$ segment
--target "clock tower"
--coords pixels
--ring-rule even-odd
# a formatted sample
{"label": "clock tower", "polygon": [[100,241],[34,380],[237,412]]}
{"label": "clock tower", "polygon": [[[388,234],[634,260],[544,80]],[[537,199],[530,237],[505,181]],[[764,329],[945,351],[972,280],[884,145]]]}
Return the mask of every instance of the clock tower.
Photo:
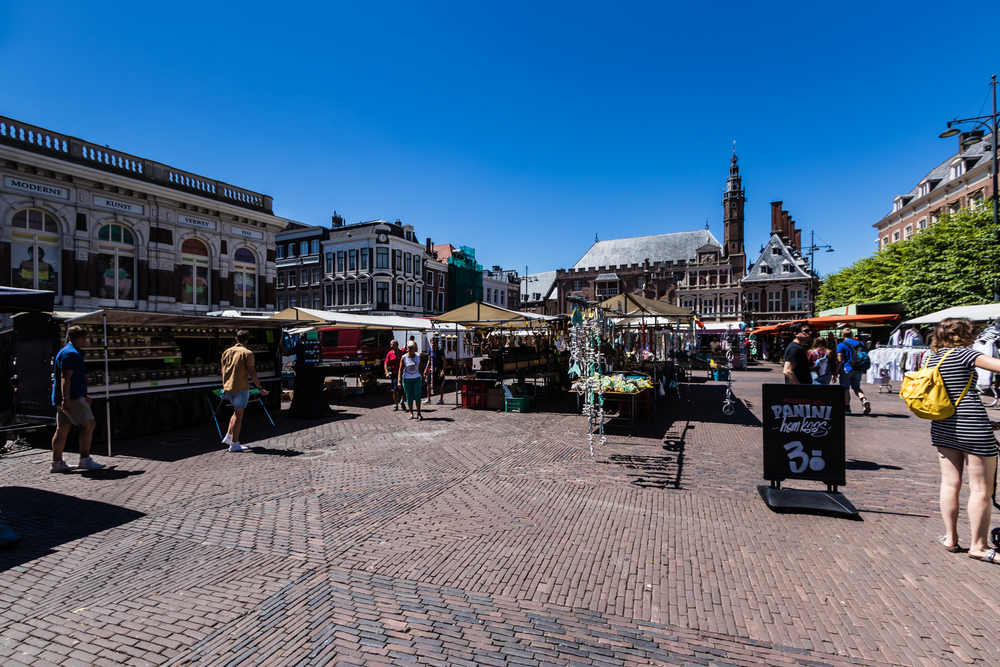
{"label": "clock tower", "polygon": [[746,264],[744,242],[744,219],[745,193],[742,184],[734,142],[733,154],[731,160],[730,172],[723,200],[724,214],[724,256],[733,260],[731,263],[734,269],[734,276],[743,277]]}

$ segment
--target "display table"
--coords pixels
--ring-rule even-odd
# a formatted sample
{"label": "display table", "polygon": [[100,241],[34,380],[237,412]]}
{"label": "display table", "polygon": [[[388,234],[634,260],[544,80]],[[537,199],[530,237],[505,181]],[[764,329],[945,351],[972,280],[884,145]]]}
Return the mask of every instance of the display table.
{"label": "display table", "polygon": [[314,419],[334,414],[324,392],[324,383],[330,368],[326,366],[307,366],[299,365],[294,367],[295,374],[293,396],[291,405],[286,415],[287,418]]}
{"label": "display table", "polygon": [[[638,397],[641,392],[621,392],[605,391],[601,394],[607,398],[611,398],[619,402],[619,410],[616,415],[610,416],[605,412],[605,417],[607,422],[617,419],[625,420],[628,424],[628,435],[631,436],[635,424],[636,416],[636,408]],[[572,390],[577,396],[577,413],[582,415],[582,397],[584,392],[577,390]],[[591,430],[598,426],[592,425]],[[628,408],[623,410],[624,407]]]}

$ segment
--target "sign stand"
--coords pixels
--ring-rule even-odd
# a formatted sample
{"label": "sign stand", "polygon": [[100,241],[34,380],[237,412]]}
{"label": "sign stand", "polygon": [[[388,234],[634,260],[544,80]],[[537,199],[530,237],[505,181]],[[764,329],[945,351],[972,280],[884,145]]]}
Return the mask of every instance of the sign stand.
{"label": "sign stand", "polygon": [[[765,384],[762,388],[762,402],[764,415],[763,442],[764,477],[770,484],[758,484],[758,492],[765,503],[775,512],[794,512],[820,514],[860,519],[858,511],[837,488],[846,484],[844,390],[841,386]],[[819,481],[826,484],[827,491],[782,488],[781,483],[787,479]]]}

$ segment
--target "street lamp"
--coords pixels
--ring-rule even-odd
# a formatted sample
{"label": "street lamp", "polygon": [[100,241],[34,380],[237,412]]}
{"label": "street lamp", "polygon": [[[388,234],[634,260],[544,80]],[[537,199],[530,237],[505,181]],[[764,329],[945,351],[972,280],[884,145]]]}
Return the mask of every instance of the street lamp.
{"label": "street lamp", "polygon": [[810,246],[802,249],[804,252],[809,254],[810,258],[810,268],[815,274],[816,272],[814,257],[815,251],[824,249],[828,252],[835,252],[831,245],[827,244],[817,245],[815,242],[815,233],[813,229],[810,233]]}
{"label": "street lamp", "polygon": [[[967,123],[976,123],[972,129],[962,141],[962,145],[966,147],[979,143],[985,138],[983,128],[989,128],[991,132],[992,172],[992,194],[994,231],[1000,244],[1000,220],[998,220],[998,199],[1000,195],[998,191],[998,119],[1000,115],[997,111],[997,75],[993,75],[989,85],[992,90],[992,114],[988,115],[961,119],[955,119],[947,123],[947,130],[940,134],[940,138],[949,138],[958,135],[962,131],[952,126]],[[1000,286],[994,286],[994,301],[1000,301]]]}

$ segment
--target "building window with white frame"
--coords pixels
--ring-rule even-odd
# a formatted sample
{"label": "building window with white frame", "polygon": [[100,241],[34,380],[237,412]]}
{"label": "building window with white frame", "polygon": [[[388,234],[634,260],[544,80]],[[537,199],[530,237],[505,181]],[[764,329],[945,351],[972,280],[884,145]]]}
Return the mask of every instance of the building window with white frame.
{"label": "building window with white frame", "polygon": [[[98,299],[113,301],[114,305],[130,307],[134,305],[135,247],[134,234],[125,226],[114,223],[102,225],[98,233],[98,248],[100,252],[97,257],[98,262],[97,271],[100,281],[98,288]],[[39,259],[45,259],[39,247]],[[40,264],[46,264],[42,260]]]}
{"label": "building window with white frame", "polygon": [[311,270],[312,278],[312,284],[319,285],[321,281],[321,269],[317,267]]}
{"label": "building window with white frame", "polygon": [[904,233],[905,239],[910,239],[913,235],[913,226],[908,224],[905,228]]}
{"label": "building window with white frame", "polygon": [[893,242],[898,242],[900,239],[900,232],[896,230],[893,234]]}
{"label": "building window with white frame", "polygon": [[277,302],[277,310],[282,311],[280,310],[284,310],[284,296],[278,296],[276,300]]}
{"label": "building window with white frame", "polygon": [[381,247],[376,249],[376,269],[383,269],[390,270],[389,259],[389,248]]}
{"label": "building window with white frame", "polygon": [[413,285],[406,285],[405,292],[405,306],[413,306]]}
{"label": "building window with white frame", "polygon": [[768,312],[781,312],[781,293],[773,291],[767,293],[768,307]]}
{"label": "building window with white frame", "polygon": [[389,302],[390,296],[390,284],[387,282],[380,281],[376,283],[376,308],[379,310],[388,310],[390,306]]}
{"label": "building window with white frame", "polygon": [[300,244],[300,250],[299,252],[300,256],[307,256],[309,253],[309,245],[308,241],[302,241]]}
{"label": "building window with white frame", "polygon": [[802,311],[804,306],[804,290],[789,290],[789,311]]}
{"label": "building window with white frame", "polygon": [[413,305],[416,306],[420,306],[422,302],[421,299],[421,288],[417,286],[414,286],[414,290]]}
{"label": "building window with white frame", "polygon": [[705,299],[702,301],[701,312],[704,314],[714,314],[715,308],[715,303],[714,299]]}
{"label": "building window with white frame", "polygon": [[746,301],[748,310],[752,313],[760,311],[760,296],[759,292],[752,292],[746,294]]}
{"label": "building window with white frame", "polygon": [[316,310],[321,310],[321,296],[318,294],[313,294],[312,299],[312,308]]}
{"label": "building window with white frame", "polygon": [[190,238],[183,241],[182,248],[181,278],[182,286],[182,304],[194,306],[208,306],[210,301],[209,288],[209,254],[208,247],[199,240]]}
{"label": "building window with white frame", "polygon": [[288,288],[293,288],[297,286],[297,271],[292,270],[288,274]]}
{"label": "building window with white frame", "polygon": [[367,280],[360,281],[359,290],[359,304],[366,305],[370,304],[369,295],[369,285]]}
{"label": "building window with white frame", "polygon": [[927,223],[927,222],[926,218],[924,218],[918,221],[918,229],[921,230],[926,229]]}
{"label": "building window with white frame", "polygon": [[395,305],[403,305],[403,286],[401,283],[397,283],[395,293]]}
{"label": "building window with white frame", "polygon": [[238,248],[234,254],[234,271],[233,275],[234,293],[234,305],[238,308],[256,308],[256,285],[257,281],[256,270],[256,258],[253,252],[246,248]]}
{"label": "building window with white frame", "polygon": [[725,298],[723,301],[723,314],[735,314],[735,298]]}
{"label": "building window with white frame", "polygon": [[283,289],[285,286],[285,272],[278,272],[276,279],[276,289]]}
{"label": "building window with white frame", "polygon": [[351,272],[355,272],[357,269],[357,251],[353,249],[348,251],[348,270]]}
{"label": "building window with white frame", "polygon": [[326,274],[333,274],[333,252],[326,252]]}
{"label": "building window with white frame", "polygon": [[312,240],[311,243],[311,250],[310,254],[317,255],[320,253],[320,240]]}
{"label": "building window with white frame", "polygon": [[345,271],[345,251],[337,251],[337,273],[342,275]]}
{"label": "building window with white frame", "polygon": [[369,268],[369,248],[362,248],[360,251],[360,269],[363,271],[367,271]]}
{"label": "building window with white frame", "polygon": [[276,258],[276,259],[280,259],[279,260],[284,258],[284,246],[282,245],[277,245],[275,249],[276,253],[275,252]]}
{"label": "building window with white frame", "polygon": [[356,305],[357,293],[357,287],[356,283],[352,282],[348,284],[348,305]]}
{"label": "building window with white frame", "polygon": [[412,273],[413,266],[412,265],[412,253],[405,253],[404,258],[405,256],[404,264],[405,270],[404,268],[404,273],[408,275]]}

